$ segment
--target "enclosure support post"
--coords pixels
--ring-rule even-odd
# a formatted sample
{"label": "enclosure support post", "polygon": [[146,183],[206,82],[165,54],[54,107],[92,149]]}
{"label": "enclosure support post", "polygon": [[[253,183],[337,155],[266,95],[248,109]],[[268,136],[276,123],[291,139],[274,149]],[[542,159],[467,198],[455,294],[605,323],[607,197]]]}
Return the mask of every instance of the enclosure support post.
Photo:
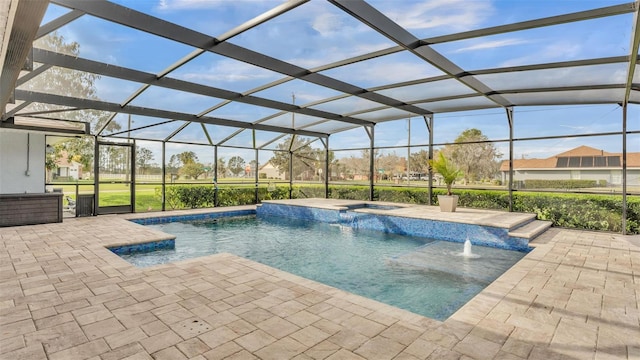
{"label": "enclosure support post", "polygon": [[214,170],[213,175],[214,197],[214,207],[218,207],[218,153],[218,146],[214,144]]}
{"label": "enclosure support post", "polygon": [[329,136],[326,137],[325,148],[325,166],[324,171],[325,177],[324,181],[325,193],[325,198],[329,198],[329,187],[330,167],[329,160],[330,162],[329,156],[330,152],[329,151]]}
{"label": "enclosure support post", "polygon": [[369,166],[369,200],[372,201],[374,200],[374,178],[376,175],[374,167],[375,160],[374,151],[374,145],[375,129],[374,125],[372,125],[366,128],[365,128],[370,138],[370,143]]}
{"label": "enclosure support post", "polygon": [[509,174],[508,183],[509,205],[509,212],[513,212],[513,150],[513,107],[507,107],[506,112],[508,120],[509,130]]}
{"label": "enclosure support post", "polygon": [[259,186],[258,161],[258,150],[255,146],[255,129],[254,132],[254,138],[255,158],[255,167],[254,172],[255,172],[254,176],[255,180],[255,204],[259,204],[259,189],[258,184]]}
{"label": "enclosure support post", "polygon": [[411,179],[411,167],[410,169],[411,163],[410,157],[411,155],[411,139],[410,141],[411,135],[411,118],[410,118],[408,119],[407,120],[407,128],[408,130],[407,135],[408,133],[407,140],[407,156],[406,167],[407,185],[410,185]]}
{"label": "enclosure support post", "polygon": [[136,212],[135,208],[136,204],[136,165],[135,167],[136,161],[136,142],[134,138],[132,141],[132,146],[130,147],[131,151],[129,158],[129,164],[131,164],[127,170],[131,172],[130,177],[130,192],[131,212],[134,213]]}
{"label": "enclosure support post", "polygon": [[161,176],[162,180],[161,185],[161,210],[164,211],[166,210],[166,197],[165,199],[166,193],[166,142],[162,140],[162,157]]}
{"label": "enclosure support post", "polygon": [[[428,144],[428,161],[431,161],[433,158],[433,114],[423,116],[427,128],[429,133]],[[430,165],[428,165],[428,205],[433,205],[432,197],[433,195],[433,171]]]}
{"label": "enclosure support post", "polygon": [[623,104],[622,121],[622,234],[626,236],[627,214],[627,119],[628,105],[626,102]]}
{"label": "enclosure support post", "polygon": [[[291,144],[289,147],[289,199],[292,199],[293,181],[293,151],[291,151]],[[291,141],[293,144],[294,137],[292,137]]]}
{"label": "enclosure support post", "polygon": [[93,215],[97,215],[98,211],[99,197],[99,152],[98,137],[94,135],[94,202]]}

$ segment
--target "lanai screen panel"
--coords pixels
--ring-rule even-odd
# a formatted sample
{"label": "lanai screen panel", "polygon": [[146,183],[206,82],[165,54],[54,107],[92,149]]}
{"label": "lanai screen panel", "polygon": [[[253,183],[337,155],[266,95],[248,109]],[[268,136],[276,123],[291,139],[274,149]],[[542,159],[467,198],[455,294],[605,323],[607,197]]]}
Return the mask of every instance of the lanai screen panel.
{"label": "lanai screen panel", "polygon": [[[542,6],[537,2],[482,2],[464,3],[417,1],[351,0],[267,2],[189,2],[89,1],[53,0],[42,22],[34,47],[68,55],[64,57],[37,49],[34,71],[21,73],[15,94],[16,106],[4,109],[10,116],[33,115],[34,103],[47,104],[44,110],[57,111],[60,107],[92,109],[116,116],[115,121],[128,135],[150,136],[154,139],[208,142],[206,128],[214,126],[312,136],[325,136],[386,121],[419,118],[439,113],[492,108],[504,109],[521,106],[624,103],[627,92],[631,103],[640,103],[640,71],[636,65],[639,3],[619,1],[587,2],[555,2]],[[40,93],[28,84],[48,83],[47,78],[66,75],[75,81],[83,78],[88,86],[79,92],[66,91],[64,82]],[[123,136],[122,130],[92,126],[93,134]],[[123,127],[128,115],[155,120]],[[174,121],[192,124],[176,130]]]}

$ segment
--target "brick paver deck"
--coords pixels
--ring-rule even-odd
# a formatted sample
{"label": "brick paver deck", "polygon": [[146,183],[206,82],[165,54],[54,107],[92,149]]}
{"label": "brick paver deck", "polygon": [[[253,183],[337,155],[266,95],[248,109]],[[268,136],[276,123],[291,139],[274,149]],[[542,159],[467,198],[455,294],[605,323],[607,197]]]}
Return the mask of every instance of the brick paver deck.
{"label": "brick paver deck", "polygon": [[0,359],[90,359],[94,360],[145,359],[470,359],[640,359],[640,239],[605,233],[551,229],[536,240],[536,249],[447,320],[440,322],[361,297],[228,254],[221,254],[143,269],[136,268],[105,249],[104,245],[153,240],[165,235],[115,216],[102,216],[93,218],[66,219],[64,223],[0,229]]}

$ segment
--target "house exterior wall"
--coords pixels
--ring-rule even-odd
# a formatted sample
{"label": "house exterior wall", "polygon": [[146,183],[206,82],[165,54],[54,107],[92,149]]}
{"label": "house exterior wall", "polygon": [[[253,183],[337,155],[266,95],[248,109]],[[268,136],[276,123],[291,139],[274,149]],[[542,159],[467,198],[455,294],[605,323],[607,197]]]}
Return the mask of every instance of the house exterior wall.
{"label": "house exterior wall", "polygon": [[627,185],[630,186],[640,186],[640,169],[634,169],[630,170],[627,170]]}
{"label": "house exterior wall", "polygon": [[[31,193],[43,193],[45,189],[45,138],[44,134],[24,131],[5,129],[0,129],[0,170],[0,194]],[[27,157],[29,160],[29,168],[27,174]]]}
{"label": "house exterior wall", "polygon": [[278,169],[271,165],[271,163],[266,163],[263,167],[259,169],[259,174],[262,173],[266,174],[267,179],[274,179],[285,180],[286,173],[279,174]]}
{"label": "house exterior wall", "polygon": [[[539,180],[565,180],[569,179],[576,180],[594,180],[598,181],[603,180],[607,182],[607,185],[614,185],[618,186],[622,184],[622,169],[591,169],[587,170],[583,169],[564,169],[560,170],[556,169],[542,169],[538,170],[524,169],[514,169],[514,181]],[[627,185],[632,186],[640,186],[640,169],[627,169]],[[508,172],[502,172],[502,180],[504,184],[508,181]]]}

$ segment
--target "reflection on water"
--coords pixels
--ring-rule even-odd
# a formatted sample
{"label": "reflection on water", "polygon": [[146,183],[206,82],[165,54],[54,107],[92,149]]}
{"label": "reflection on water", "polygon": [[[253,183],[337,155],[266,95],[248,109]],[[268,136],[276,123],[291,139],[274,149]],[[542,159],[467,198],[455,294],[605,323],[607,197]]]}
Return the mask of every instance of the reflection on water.
{"label": "reflection on water", "polygon": [[[462,251],[462,244],[425,239],[292,219],[247,217],[239,219],[210,222],[179,222],[148,226],[177,236],[175,249],[122,256],[135,265],[143,267],[224,252],[235,254],[270,266],[426,316],[442,320],[449,316],[524,255],[523,253],[474,246],[473,251],[480,258],[466,258],[458,256]],[[506,251],[513,258],[509,261],[497,261],[503,257]]]}

